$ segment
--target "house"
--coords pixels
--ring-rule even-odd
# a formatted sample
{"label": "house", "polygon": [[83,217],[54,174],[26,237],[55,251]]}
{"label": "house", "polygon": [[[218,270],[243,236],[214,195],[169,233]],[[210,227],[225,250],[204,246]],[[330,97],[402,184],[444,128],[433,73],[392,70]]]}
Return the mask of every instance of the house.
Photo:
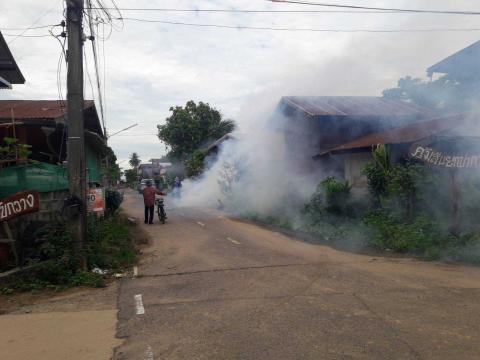
{"label": "house", "polygon": [[288,96],[282,98],[277,108],[274,118],[281,128],[285,135],[285,143],[292,163],[297,164],[301,172],[312,172],[321,167],[326,175],[343,177],[345,165],[342,158],[318,157],[316,162],[312,162],[313,157],[328,150],[375,132],[422,121],[433,116],[433,111],[404,101],[366,96],[310,96],[306,97]]}
{"label": "house", "polygon": [[226,142],[231,140],[235,140],[235,136],[234,138],[230,133],[224,135],[220,138],[216,140],[211,143],[206,147],[201,150],[204,154],[207,157],[211,157],[212,162],[213,160],[214,162],[219,152],[222,145]]}
{"label": "house", "polygon": [[[480,155],[480,148],[474,141],[480,134],[476,122],[479,116],[474,114],[458,114],[433,119],[378,132],[367,135],[324,151],[314,157],[319,160],[330,158],[335,158],[337,162],[343,164],[343,172],[339,171],[340,177],[349,182],[357,193],[366,192],[367,184],[366,178],[362,173],[363,167],[372,160],[372,149],[376,146],[382,144],[387,146],[391,155],[391,161],[395,162],[407,158],[411,158],[424,161],[434,166],[457,167],[457,161],[450,163],[455,157],[462,156],[470,157]],[[432,147],[437,148],[442,147],[444,157],[429,157],[434,154]],[[474,162],[469,166],[466,159],[464,165],[458,163],[458,167],[472,167]],[[424,149],[429,149],[427,154]],[[480,156],[478,160],[480,166]],[[451,159],[446,157],[450,155]]]}
{"label": "house", "polygon": [[431,66],[427,70],[428,77],[432,77],[435,73],[442,74],[448,74],[452,76],[456,79],[471,79],[472,77],[478,80],[480,77],[480,41],[477,41],[469,46],[453,54]]}
{"label": "house", "polygon": [[[4,197],[21,190],[25,188],[36,189],[44,192],[66,190],[68,186],[66,169],[63,165],[66,160],[67,145],[66,136],[67,129],[65,122],[66,108],[64,102],[55,100],[0,100],[0,139],[9,138],[16,138],[19,143],[31,146],[29,159],[36,163],[26,165],[24,159],[14,158],[0,158],[0,177],[1,181],[0,190],[0,197]],[[94,102],[87,99],[84,103],[85,142],[88,182],[92,185],[100,185],[102,180],[102,161],[106,154],[105,136],[101,126]]]}
{"label": "house", "polygon": [[0,31],[0,89],[11,89],[13,84],[25,84],[25,79],[22,74],[3,36]]}

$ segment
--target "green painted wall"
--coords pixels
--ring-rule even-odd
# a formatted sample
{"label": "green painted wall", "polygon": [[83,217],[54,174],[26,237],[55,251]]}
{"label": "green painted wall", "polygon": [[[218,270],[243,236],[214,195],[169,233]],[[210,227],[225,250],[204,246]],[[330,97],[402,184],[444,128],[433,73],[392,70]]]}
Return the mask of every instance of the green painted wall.
{"label": "green painted wall", "polygon": [[95,182],[102,183],[101,164],[101,156],[97,153],[87,144],[85,146],[86,153],[87,169],[90,182]]}

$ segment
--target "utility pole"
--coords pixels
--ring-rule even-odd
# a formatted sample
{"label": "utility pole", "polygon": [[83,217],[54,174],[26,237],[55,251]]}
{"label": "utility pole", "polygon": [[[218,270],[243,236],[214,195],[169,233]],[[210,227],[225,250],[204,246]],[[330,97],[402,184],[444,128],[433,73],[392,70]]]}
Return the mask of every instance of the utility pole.
{"label": "utility pole", "polygon": [[70,228],[72,232],[74,244],[74,248],[82,268],[86,268],[86,262],[84,250],[86,239],[87,205],[86,190],[87,185],[86,174],[86,161],[84,139],[84,128],[83,109],[84,105],[83,84],[83,43],[84,37],[82,23],[84,0],[66,0],[67,8],[67,33],[68,39],[67,68],[67,129],[68,133],[67,148],[67,158],[70,195],[79,201],[79,210],[78,214],[74,214],[70,220]]}

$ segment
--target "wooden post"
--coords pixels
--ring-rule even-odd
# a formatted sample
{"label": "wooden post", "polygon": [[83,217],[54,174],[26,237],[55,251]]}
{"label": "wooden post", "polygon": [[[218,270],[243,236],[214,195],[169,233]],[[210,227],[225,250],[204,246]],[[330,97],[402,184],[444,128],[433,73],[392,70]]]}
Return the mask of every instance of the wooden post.
{"label": "wooden post", "polygon": [[451,188],[452,200],[451,216],[452,218],[451,229],[451,233],[457,236],[460,232],[461,221],[459,204],[460,206],[460,193],[458,181],[458,171],[456,168],[452,168],[450,171]]}
{"label": "wooden post", "polygon": [[80,212],[71,219],[71,226],[76,255],[80,262],[81,268],[86,268],[86,261],[84,251],[84,247],[86,240],[87,204],[86,191],[86,162],[84,128],[83,109],[84,105],[83,82],[83,32],[82,21],[84,4],[84,0],[66,0],[67,6],[67,24],[68,44],[67,63],[68,61],[67,78],[67,131],[68,135],[67,144],[67,158],[69,182],[69,190],[70,194],[80,200]]}

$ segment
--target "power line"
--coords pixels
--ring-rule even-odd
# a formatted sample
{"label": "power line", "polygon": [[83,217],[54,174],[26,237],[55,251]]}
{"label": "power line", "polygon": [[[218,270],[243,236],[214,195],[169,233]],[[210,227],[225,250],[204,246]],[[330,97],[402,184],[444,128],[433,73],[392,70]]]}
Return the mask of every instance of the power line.
{"label": "power line", "polygon": [[19,37],[28,38],[38,38],[45,37],[49,37],[52,35],[46,35],[48,34],[42,35],[32,35],[14,34],[8,34],[2,33],[3,36],[8,37],[15,37],[9,44],[15,40]]}
{"label": "power line", "polygon": [[[304,2],[302,1],[294,1],[268,0],[267,1],[282,3],[291,3],[305,5],[314,5],[319,6],[348,8],[353,10],[260,10],[238,9],[190,9],[168,8],[116,8],[118,10],[123,11],[146,11],[192,13],[271,13],[338,13],[363,14],[361,13],[378,14],[393,13],[395,14],[407,12],[422,13],[430,13],[452,15],[480,15],[480,12],[462,11],[423,10],[405,9],[387,9],[371,7],[366,7],[330,4]],[[114,8],[102,8],[108,10],[116,9]],[[92,7],[92,9],[101,9],[96,7]]]}
{"label": "power line", "polygon": [[[14,41],[20,37],[42,37],[40,36],[31,36],[23,35],[33,27],[41,20],[47,15],[54,10],[54,9],[57,5],[59,1],[55,1],[52,7],[50,8],[33,22],[31,25],[22,32],[20,34],[14,35],[14,38],[8,42],[9,45],[13,43]],[[8,36],[13,36],[11,35],[5,35]],[[59,0],[62,1],[64,0]]]}
{"label": "power line", "polygon": [[47,24],[49,25],[44,25],[22,28],[1,28],[0,31],[27,31],[35,29],[50,28],[58,26],[61,26],[61,24]]}
{"label": "power line", "polygon": [[[380,14],[378,13],[399,13],[396,11],[389,12],[369,11],[363,11],[341,10],[259,10],[237,9],[189,9],[167,8],[118,8],[118,10],[125,11],[145,11],[168,12],[191,13],[245,13],[249,14],[262,13],[284,14],[295,13],[361,13]],[[97,9],[96,7],[91,9]],[[108,9],[113,9],[111,8],[105,8]]]}
{"label": "power line", "polygon": [[438,14],[461,15],[480,15],[480,12],[474,11],[462,11],[456,10],[452,11],[444,10],[433,10],[419,9],[397,8],[370,7],[366,6],[350,5],[346,5],[327,3],[312,2],[297,0],[265,0],[267,1],[277,3],[295,4],[316,6],[336,8],[342,8],[364,10],[372,10],[381,12],[386,11],[400,12],[407,13],[419,13]]}
{"label": "power line", "polygon": [[295,32],[323,32],[346,33],[361,33],[359,32],[368,33],[389,33],[412,32],[463,32],[480,31],[480,28],[448,28],[426,29],[331,29],[309,28],[295,28],[252,26],[234,25],[230,25],[199,23],[193,23],[176,21],[143,19],[127,17],[122,17],[122,20],[152,23],[159,23],[171,25],[177,25],[195,27],[204,27],[219,28],[243,30],[243,29],[250,30],[288,31]]}
{"label": "power line", "polygon": [[[87,20],[92,38],[91,37],[91,42],[93,54],[95,71],[97,86],[99,103],[102,122],[104,132],[106,132],[106,126],[105,121],[103,104],[102,89],[100,79],[98,60],[97,52],[97,48],[94,28],[93,25],[91,9],[88,9],[88,20]],[[87,0],[87,4],[90,6],[92,1]]]}

